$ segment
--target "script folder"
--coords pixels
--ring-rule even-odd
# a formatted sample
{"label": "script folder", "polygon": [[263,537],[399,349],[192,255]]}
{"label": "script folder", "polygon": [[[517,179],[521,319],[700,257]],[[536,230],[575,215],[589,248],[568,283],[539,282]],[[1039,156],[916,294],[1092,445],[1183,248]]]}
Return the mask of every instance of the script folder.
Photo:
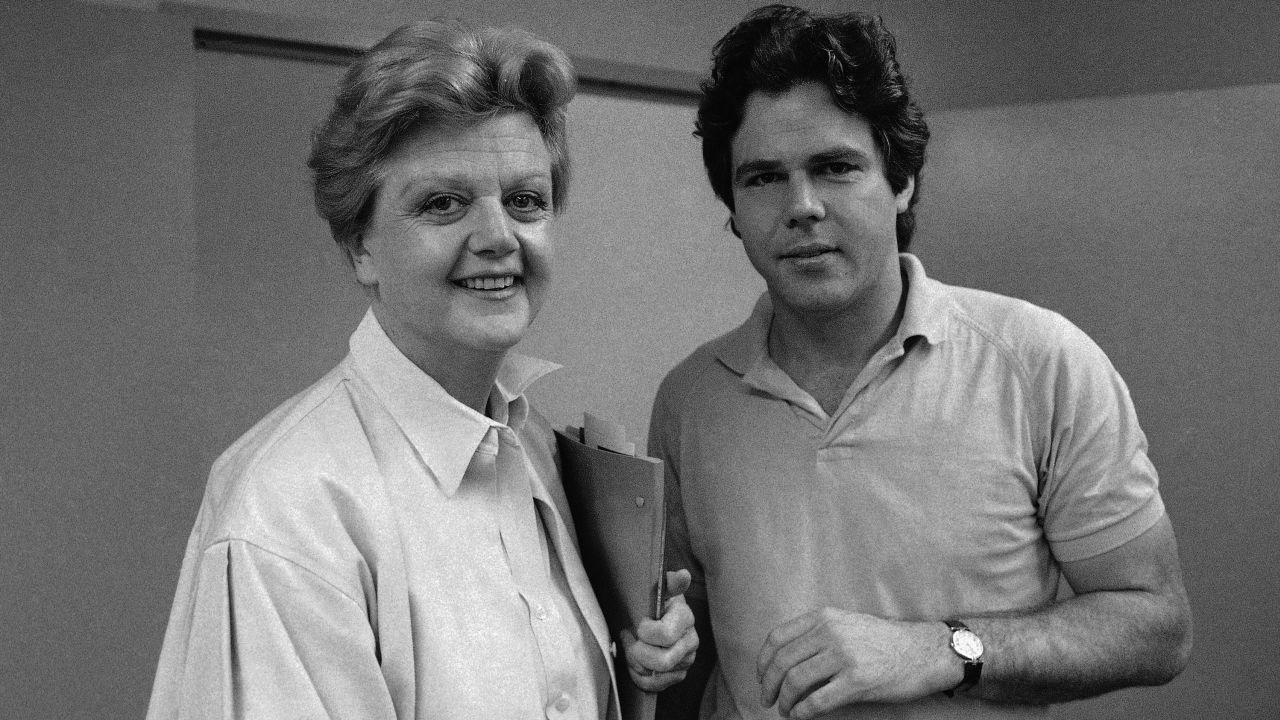
{"label": "script folder", "polygon": [[[566,432],[556,431],[564,487],[574,521],[583,562],[613,638],[616,642],[622,629],[634,626],[640,619],[660,617],[663,603],[664,503],[664,474],[662,461],[603,449],[584,443],[582,430],[572,427]],[[657,695],[644,692],[632,683],[622,657],[617,658],[615,669],[623,720],[654,720]]]}

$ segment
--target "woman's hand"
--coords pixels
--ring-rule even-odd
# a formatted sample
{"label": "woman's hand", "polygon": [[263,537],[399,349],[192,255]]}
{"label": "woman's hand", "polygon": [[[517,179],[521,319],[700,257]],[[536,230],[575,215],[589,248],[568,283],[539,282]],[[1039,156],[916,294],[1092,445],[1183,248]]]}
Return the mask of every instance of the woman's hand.
{"label": "woman's hand", "polygon": [[667,591],[669,598],[665,601],[663,615],[659,620],[644,619],[633,628],[621,632],[623,650],[631,679],[640,688],[649,692],[656,692],[667,688],[683,680],[687,670],[693,662],[699,641],[694,625],[694,617],[683,596],[692,581],[687,569],[667,573]]}

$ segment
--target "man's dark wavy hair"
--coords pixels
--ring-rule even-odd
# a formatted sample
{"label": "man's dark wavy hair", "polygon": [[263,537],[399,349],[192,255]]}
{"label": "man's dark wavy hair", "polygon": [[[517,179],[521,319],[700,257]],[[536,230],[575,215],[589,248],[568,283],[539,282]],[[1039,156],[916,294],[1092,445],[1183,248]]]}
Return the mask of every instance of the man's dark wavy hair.
{"label": "man's dark wavy hair", "polygon": [[907,251],[915,226],[914,207],[921,196],[921,175],[929,133],[922,110],[911,100],[905,79],[896,60],[896,41],[878,17],[860,13],[824,15],[785,5],[769,5],[751,12],[714,46],[712,75],[702,83],[703,96],[699,107],[694,135],[701,138],[703,158],[713,190],[725,205],[733,212],[731,143],[741,124],[746,101],[754,91],[777,95],[807,81],[825,84],[837,106],[864,119],[870,125],[883,159],[886,177],[895,195],[915,177],[915,190],[907,210],[897,216],[896,234],[899,250]]}

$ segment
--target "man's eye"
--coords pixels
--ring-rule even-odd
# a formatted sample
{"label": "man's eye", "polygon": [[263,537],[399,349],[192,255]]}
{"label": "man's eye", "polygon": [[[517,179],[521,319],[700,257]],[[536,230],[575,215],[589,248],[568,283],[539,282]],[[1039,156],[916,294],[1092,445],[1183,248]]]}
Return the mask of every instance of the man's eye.
{"label": "man's eye", "polygon": [[859,171],[861,168],[854,164],[846,162],[832,162],[824,165],[822,169],[825,174],[832,175],[845,175]]}
{"label": "man's eye", "polygon": [[748,177],[744,185],[748,187],[757,187],[774,182],[777,178],[777,173],[760,173]]}
{"label": "man's eye", "polygon": [[436,215],[448,215],[456,213],[465,207],[466,203],[462,198],[453,195],[443,194],[430,196],[422,205],[421,209],[424,213]]}

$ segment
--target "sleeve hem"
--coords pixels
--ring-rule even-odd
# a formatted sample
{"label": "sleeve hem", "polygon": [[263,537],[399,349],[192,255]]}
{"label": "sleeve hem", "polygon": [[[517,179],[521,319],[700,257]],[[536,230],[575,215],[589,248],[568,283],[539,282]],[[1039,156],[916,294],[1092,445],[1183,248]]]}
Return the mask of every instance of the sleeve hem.
{"label": "sleeve hem", "polygon": [[1153,493],[1144,505],[1136,511],[1120,521],[1090,534],[1066,540],[1049,540],[1054,557],[1060,562],[1072,562],[1092,558],[1119,547],[1139,536],[1157,523],[1165,514],[1165,509],[1159,493]]}

